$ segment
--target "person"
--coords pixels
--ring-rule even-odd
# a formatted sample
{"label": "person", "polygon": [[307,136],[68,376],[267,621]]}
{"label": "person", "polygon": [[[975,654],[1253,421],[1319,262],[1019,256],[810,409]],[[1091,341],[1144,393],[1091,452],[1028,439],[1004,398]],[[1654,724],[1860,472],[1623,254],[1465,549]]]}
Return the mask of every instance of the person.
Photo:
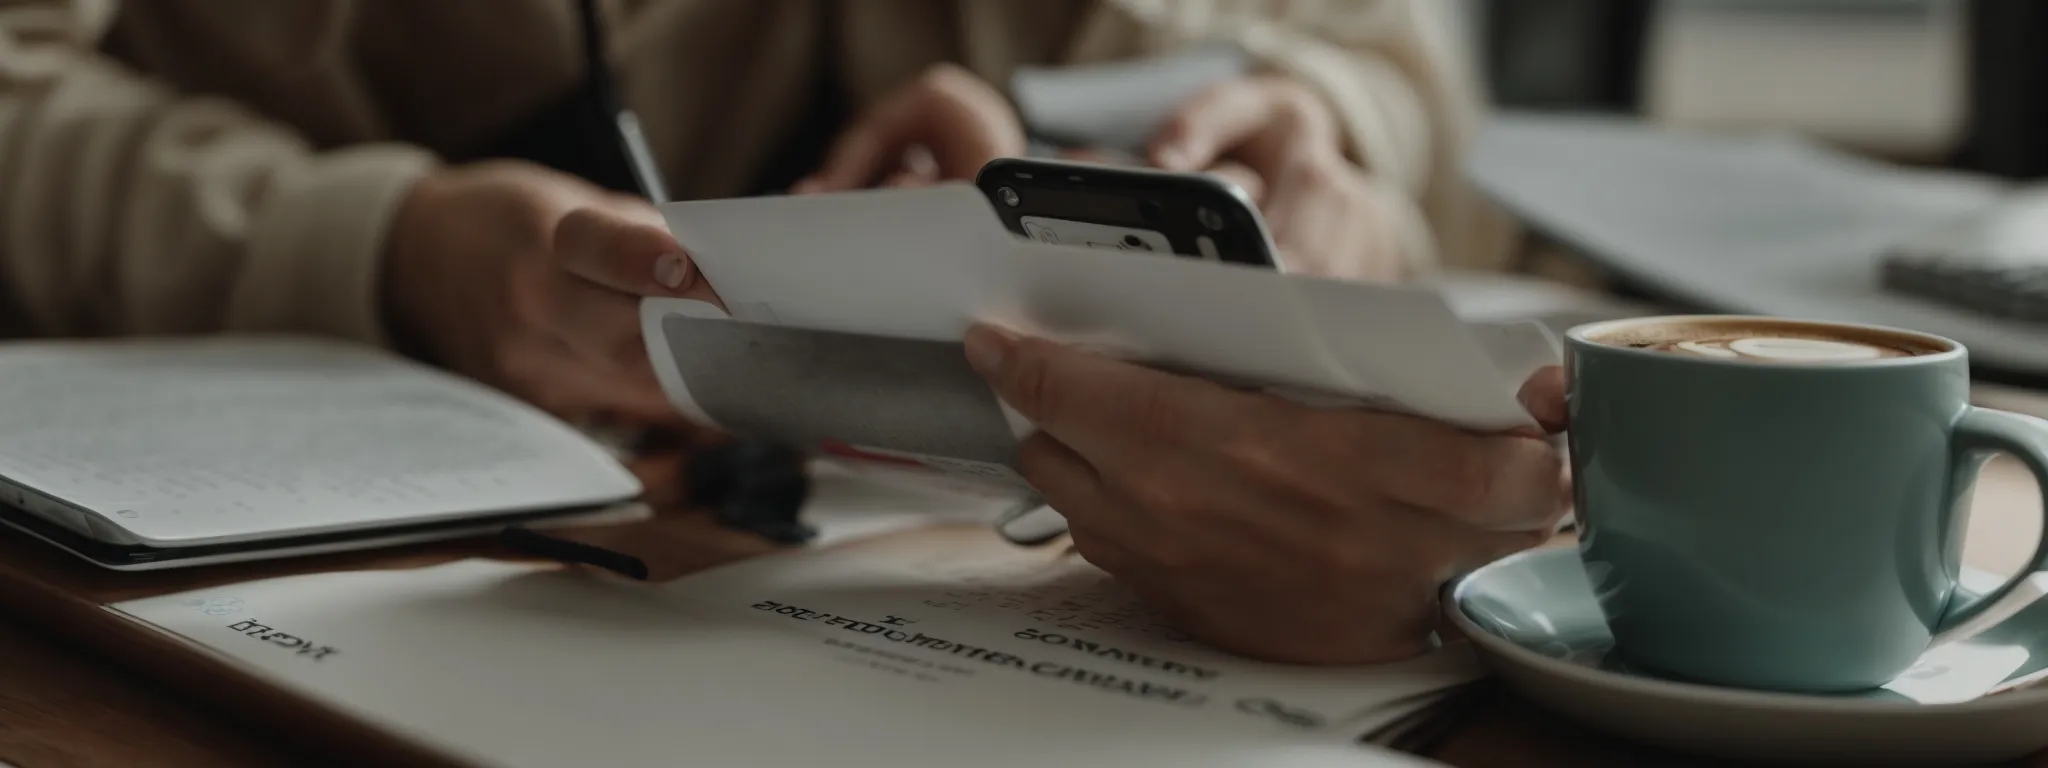
{"label": "person", "polygon": [[[0,8],[0,230],[0,337],[294,331],[388,346],[494,385],[571,420],[608,419],[681,428],[652,377],[634,312],[640,296],[715,297],[649,203],[536,164],[492,159],[583,74],[570,0],[298,0],[291,2],[4,0]],[[1260,64],[1258,74],[1218,86],[1179,108],[1147,152],[1161,167],[1229,173],[1254,189],[1286,252],[1304,272],[1392,280],[1472,257],[1469,194],[1458,180],[1458,154],[1479,109],[1439,2],[1408,0],[1300,3],[1223,0],[808,1],[624,0],[608,4],[620,87],[679,198],[724,197],[793,188],[801,193],[967,176],[985,160],[1020,149],[1020,133],[995,84],[1024,63],[1079,64],[1150,55],[1220,38],[1236,42]],[[1401,451],[1402,429],[1380,434],[1359,426],[1353,436],[1389,456]],[[1414,460],[1480,467],[1464,443]],[[1144,583],[1134,566],[1117,574]]]}
{"label": "person", "polygon": [[[1,155],[0,274],[7,288],[0,333],[50,335],[232,331],[300,331],[399,347],[572,417],[667,418],[636,334],[635,297],[695,291],[686,257],[648,204],[528,163],[487,162],[511,134],[581,76],[572,0],[308,0],[252,4],[11,0],[0,5],[0,123],[9,139]],[[1237,41],[1261,63],[1261,75],[1219,88],[1182,109],[1154,153],[1168,167],[1200,169],[1224,158],[1264,175],[1264,208],[1307,271],[1387,278],[1424,269],[1457,235],[1455,154],[1478,106],[1438,2],[1371,0],[1310,4],[1236,1],[1058,0],[865,2],[701,0],[612,2],[614,69],[678,198],[726,197],[802,185],[815,190],[885,183],[902,148],[923,145],[944,178],[965,178],[989,158],[1022,149],[1014,115],[992,87],[1023,63],[1089,63],[1146,55],[1218,38]]]}

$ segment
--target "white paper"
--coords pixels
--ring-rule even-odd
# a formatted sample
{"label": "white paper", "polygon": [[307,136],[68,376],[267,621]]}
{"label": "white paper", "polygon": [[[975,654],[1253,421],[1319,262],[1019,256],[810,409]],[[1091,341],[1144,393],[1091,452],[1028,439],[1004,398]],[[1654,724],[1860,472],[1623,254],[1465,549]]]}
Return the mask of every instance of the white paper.
{"label": "white paper", "polygon": [[1667,299],[1717,312],[1771,315],[1909,328],[1954,339],[1968,347],[1972,361],[2024,373],[2048,373],[2048,332],[2038,323],[2001,318],[1888,290],[1881,285],[1881,260],[1893,247],[1989,209],[2008,191],[1993,178],[1893,167],[1790,138],[1662,132],[1632,121],[1580,116],[1507,115],[1494,119],[1474,149],[1470,172],[1476,183],[1533,226],[1596,259],[1600,265]]}
{"label": "white paper", "polygon": [[[1392,706],[1476,680],[1481,674],[1463,643],[1408,662],[1367,667],[1323,668],[1256,662],[1209,649],[1183,633],[1106,574],[1059,547],[1029,549],[995,546],[985,530],[957,529],[923,535],[871,540],[850,547],[746,561],[683,580],[666,590],[670,597],[757,613],[796,631],[885,651],[970,660],[995,669],[1089,687],[1081,672],[1096,673],[1095,689],[1123,697],[1170,702],[1187,712],[1236,712],[1247,702],[1273,700],[1292,716],[1319,724],[1305,729],[1351,741],[1361,734],[1346,725]],[[1157,690],[1132,692],[1124,681],[1153,685]],[[1005,664],[992,656],[1015,656],[1023,661]],[[918,636],[944,639],[945,643],[923,644]]]}
{"label": "white paper", "polygon": [[988,323],[1154,366],[1278,392],[1318,404],[1371,406],[1409,412],[1480,430],[1505,430],[1534,424],[1515,396],[1529,371],[1560,356],[1554,336],[1531,326],[1468,328],[1433,287],[1354,284],[1199,260],[1143,257],[1020,240],[1003,229],[979,191],[963,184],[927,188],[795,197],[681,202],[662,206],[668,223],[733,315],[697,302],[653,298],[642,304],[643,333],[658,375],[677,408],[714,424],[801,444],[839,443],[838,452],[913,462],[1000,482],[1022,482],[1009,464],[1015,441],[1031,427],[996,401],[966,363],[957,343],[973,324]]}
{"label": "white paper", "polygon": [[2029,660],[2031,652],[2028,647],[2016,644],[1994,645],[1975,643],[1955,643],[1934,648],[1922,656],[1913,667],[1883,688],[1923,704],[1950,704],[1975,700],[1997,687]]}
{"label": "white paper", "polygon": [[[1098,577],[1037,551],[988,549],[891,538],[749,561],[663,586],[633,583],[572,571],[474,560],[418,571],[333,573],[256,582],[121,603],[111,608],[223,656],[276,684],[375,725],[477,764],[495,766],[619,765],[836,765],[1036,767],[1046,765],[1335,766],[1422,765],[1425,761],[1355,744],[1362,729],[1392,722],[1481,673],[1464,644],[1401,665],[1325,670],[1250,662],[1197,648],[1156,625],[1156,617]],[[1062,635],[1062,643],[1018,638],[1027,628]]]}
{"label": "white paper", "polygon": [[1248,56],[1232,46],[1207,47],[1177,55],[1088,65],[1067,65],[1054,68],[1022,68],[1013,76],[1011,88],[1022,119],[1034,131],[1075,145],[1141,153],[1176,108],[1212,85],[1249,72]]}
{"label": "white paper", "polygon": [[15,344],[0,348],[0,477],[99,513],[100,519],[70,521],[89,535],[113,526],[141,541],[164,544],[214,543],[524,511],[592,506],[631,499],[641,491],[637,480],[595,443],[535,409],[479,384],[364,348],[327,341],[247,338]]}
{"label": "white paper", "polygon": [[814,498],[830,499],[830,503],[808,503],[800,518],[817,531],[809,546],[822,547],[893,532],[944,524],[988,526],[1020,503],[1016,493],[1004,493],[985,484],[950,482],[942,477],[866,462],[821,460],[812,462],[808,470]]}

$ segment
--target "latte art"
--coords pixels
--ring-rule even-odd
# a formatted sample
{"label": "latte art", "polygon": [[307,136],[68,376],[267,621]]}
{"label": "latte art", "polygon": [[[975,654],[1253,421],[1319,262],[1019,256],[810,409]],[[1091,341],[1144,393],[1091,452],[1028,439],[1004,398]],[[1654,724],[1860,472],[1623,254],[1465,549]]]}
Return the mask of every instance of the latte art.
{"label": "latte art", "polygon": [[1844,364],[1941,353],[1947,349],[1940,341],[1887,330],[1798,321],[1778,321],[1754,318],[1721,320],[1708,318],[1616,324],[1590,337],[1598,343],[1688,357],[1771,364]]}
{"label": "latte art", "polygon": [[1722,358],[1743,358],[1787,362],[1842,362],[1904,356],[1906,352],[1851,342],[1805,338],[1763,337],[1747,337],[1725,340],[1699,341],[1683,341],[1671,346],[1670,351]]}

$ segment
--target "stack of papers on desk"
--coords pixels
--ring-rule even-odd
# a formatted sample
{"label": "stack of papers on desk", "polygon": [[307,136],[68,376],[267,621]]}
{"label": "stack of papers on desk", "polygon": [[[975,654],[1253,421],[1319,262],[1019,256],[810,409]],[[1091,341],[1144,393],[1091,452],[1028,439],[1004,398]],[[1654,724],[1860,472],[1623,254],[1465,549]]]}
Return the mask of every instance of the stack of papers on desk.
{"label": "stack of papers on desk", "polygon": [[1884,286],[1882,261],[1899,246],[1980,215],[2009,197],[2009,185],[1986,177],[1892,166],[1794,138],[1662,131],[1635,121],[1597,116],[1524,114],[1498,116],[1475,146],[1469,172],[1475,183],[1530,224],[1661,299],[1713,312],[1773,315],[1901,327],[1945,336],[1967,345],[1972,363],[2028,375],[2048,375],[2048,332],[2040,325],[1917,297]]}
{"label": "stack of papers on desk", "polygon": [[227,659],[278,686],[458,759],[490,766],[631,765],[1146,766],[1382,766],[1423,764],[1418,759],[1359,743],[1360,738],[1397,722],[1481,676],[1462,644],[1410,662],[1360,668],[1311,668],[1253,662],[1209,650],[1176,633],[1101,573],[1056,548],[1022,549],[1002,545],[983,527],[927,529],[752,560],[656,586],[577,571],[475,560],[417,571],[332,573],[247,583],[121,603],[110,608]]}

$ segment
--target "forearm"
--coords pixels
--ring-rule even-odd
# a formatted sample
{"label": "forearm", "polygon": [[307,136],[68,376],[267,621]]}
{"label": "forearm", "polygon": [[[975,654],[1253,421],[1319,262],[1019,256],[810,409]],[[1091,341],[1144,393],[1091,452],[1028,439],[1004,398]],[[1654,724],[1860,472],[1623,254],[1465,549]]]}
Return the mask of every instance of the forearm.
{"label": "forearm", "polygon": [[318,154],[296,133],[226,101],[179,94],[98,54],[94,46],[112,6],[96,2],[14,2],[0,7],[0,174],[0,272],[33,333],[47,335],[163,334],[229,331],[309,333],[375,343],[384,340],[376,298],[384,233],[402,194],[434,161],[425,151],[393,144]]}

